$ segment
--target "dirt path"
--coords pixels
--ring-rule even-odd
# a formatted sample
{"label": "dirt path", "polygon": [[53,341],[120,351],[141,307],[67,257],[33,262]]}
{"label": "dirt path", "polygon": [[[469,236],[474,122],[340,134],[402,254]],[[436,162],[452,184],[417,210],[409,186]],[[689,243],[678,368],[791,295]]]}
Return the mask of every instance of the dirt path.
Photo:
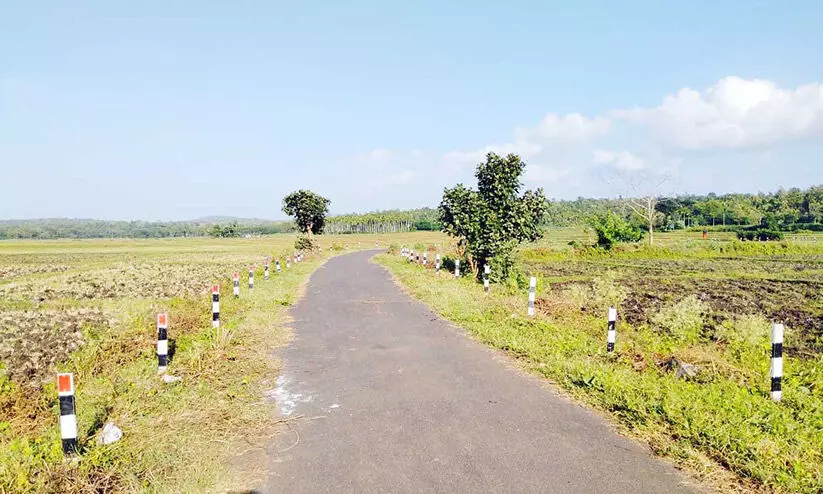
{"label": "dirt path", "polygon": [[557,395],[536,380],[507,365],[505,359],[475,342],[400,291],[383,268],[369,261],[374,252],[360,252],[332,259],[312,276],[306,296],[294,309],[295,341],[284,351],[285,369],[276,393],[283,413],[305,416],[293,424],[294,433],[280,435],[269,451],[271,461],[264,492],[691,492],[682,476],[672,467],[652,457],[647,449],[613,432],[599,417]]}

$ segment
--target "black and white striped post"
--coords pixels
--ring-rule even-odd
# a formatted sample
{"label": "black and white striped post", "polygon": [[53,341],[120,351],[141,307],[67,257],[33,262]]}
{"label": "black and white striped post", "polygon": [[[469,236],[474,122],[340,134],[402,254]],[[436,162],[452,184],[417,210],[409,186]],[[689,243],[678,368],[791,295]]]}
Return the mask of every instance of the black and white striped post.
{"label": "black and white striped post", "polygon": [[435,265],[435,269],[436,273],[439,273],[440,268],[441,264],[440,254],[438,253],[436,254]]}
{"label": "black and white striped post", "polygon": [[264,280],[268,281],[269,279],[269,266],[270,262],[268,258],[264,261]]}
{"label": "black and white striped post", "polygon": [[76,453],[78,449],[78,431],[75,402],[75,393],[73,377],[73,373],[58,373],[57,378],[57,387],[60,413],[59,420],[61,435],[63,453],[68,455]]}
{"label": "black and white striped post", "polygon": [[211,291],[212,293],[212,313],[213,317],[212,322],[212,327],[215,328],[219,327],[220,314],[219,295],[219,285],[214,284]]}
{"label": "black and white striped post", "polygon": [[415,258],[415,262],[416,264],[420,264],[421,261],[420,254],[418,253]]}
{"label": "black and white striped post", "polygon": [[254,265],[250,265],[249,269],[248,282],[249,291],[253,291],[254,289]]}
{"label": "black and white striped post", "polygon": [[534,306],[535,304],[536,287],[537,281],[536,277],[530,277],[529,289],[528,302],[528,316],[534,316],[535,312]]}
{"label": "black and white striped post", "polygon": [[275,262],[275,268],[276,274],[280,274],[281,270],[281,267],[279,257]]}
{"label": "black and white striped post", "polygon": [[286,259],[286,268],[289,269],[291,264],[291,260],[289,256],[287,256]]}
{"label": "black and white striped post", "polygon": [[233,294],[235,298],[239,297],[240,293],[240,281],[239,272],[235,272],[233,276]]}
{"label": "black and white striped post", "polygon": [[780,402],[782,398],[783,357],[783,350],[784,328],[783,324],[773,324],[772,331],[772,351],[770,375],[771,375],[771,396],[774,402]]}
{"label": "black and white striped post", "polygon": [[423,257],[423,262],[422,262],[424,269],[427,265],[427,260],[428,262],[427,253],[428,252],[424,252]]}
{"label": "black and white striped post", "polygon": [[609,307],[607,317],[608,321],[607,332],[607,353],[613,353],[616,340],[616,327],[617,311],[615,307]]}
{"label": "black and white striped post", "polygon": [[168,364],[168,317],[166,313],[159,313],[157,316],[157,347],[158,369],[158,374],[162,374],[167,370]]}
{"label": "black and white striped post", "polygon": [[454,274],[455,278],[459,278],[460,274],[460,261],[459,259],[455,259],[455,269]]}
{"label": "black and white striped post", "polygon": [[484,292],[487,293],[489,292],[489,285],[490,281],[489,279],[490,271],[490,267],[487,263],[484,266],[484,273],[483,280],[484,288]]}

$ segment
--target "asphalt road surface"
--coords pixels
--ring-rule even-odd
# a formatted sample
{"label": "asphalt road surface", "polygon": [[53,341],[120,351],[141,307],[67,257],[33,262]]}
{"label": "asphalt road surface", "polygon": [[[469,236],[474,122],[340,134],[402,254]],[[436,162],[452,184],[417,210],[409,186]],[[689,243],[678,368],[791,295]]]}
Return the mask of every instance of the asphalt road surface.
{"label": "asphalt road surface", "polygon": [[290,423],[292,430],[278,435],[269,452],[270,462],[264,492],[432,492],[455,493],[480,492],[533,492],[650,493],[695,492],[675,468],[653,457],[647,448],[617,434],[597,415],[556,394],[540,380],[516,369],[504,356],[481,345],[399,290],[385,269],[370,261],[375,251],[354,253],[331,259],[312,276],[304,299],[293,309],[295,339],[284,351],[285,369],[273,394],[285,416],[300,417]]}

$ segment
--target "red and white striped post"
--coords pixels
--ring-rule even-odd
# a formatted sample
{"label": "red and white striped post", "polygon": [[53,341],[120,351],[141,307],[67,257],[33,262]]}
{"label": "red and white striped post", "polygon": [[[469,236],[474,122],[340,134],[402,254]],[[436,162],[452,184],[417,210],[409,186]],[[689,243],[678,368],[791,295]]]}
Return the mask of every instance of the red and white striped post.
{"label": "red and white striped post", "polygon": [[239,297],[240,293],[240,281],[239,272],[235,272],[233,276],[233,293],[235,298]]}
{"label": "red and white striped post", "polygon": [[57,378],[57,387],[60,413],[59,422],[61,434],[62,448],[64,454],[73,454],[77,452],[78,448],[78,431],[75,402],[75,391],[73,377],[73,373],[58,373]]}
{"label": "red and white striped post", "polygon": [[248,282],[249,291],[253,291],[254,289],[254,265],[250,265],[249,269]]}
{"label": "red and white striped post", "polygon": [[220,312],[219,299],[219,284],[214,284],[211,291],[212,295],[212,324],[213,328],[219,327]]}
{"label": "red and white striped post", "polygon": [[268,256],[264,262],[264,280],[269,280],[269,266],[270,262]]}
{"label": "red and white striped post", "polygon": [[161,374],[167,370],[168,364],[168,317],[166,313],[159,313],[157,316],[157,346],[158,368],[158,373]]}

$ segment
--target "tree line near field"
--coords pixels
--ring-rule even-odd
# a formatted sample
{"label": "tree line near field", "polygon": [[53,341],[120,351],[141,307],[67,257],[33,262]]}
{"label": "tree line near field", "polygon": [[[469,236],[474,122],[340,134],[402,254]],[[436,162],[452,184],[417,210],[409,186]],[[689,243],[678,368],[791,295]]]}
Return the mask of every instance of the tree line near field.
{"label": "tree line near field", "polygon": [[[722,227],[745,232],[741,238],[762,236],[764,231],[786,232],[803,231],[823,231],[823,186],[815,186],[805,189],[781,189],[771,193],[687,195],[654,198],[653,221],[655,229],[672,230],[687,228]],[[195,220],[169,222],[109,221],[85,219],[64,219],[0,220],[0,239],[113,238],[216,237],[235,237],[305,231],[292,221],[212,217]],[[620,230],[626,242],[637,234],[620,224],[621,220],[644,231],[649,231],[648,220],[632,210],[630,198],[579,198],[575,200],[547,200],[547,210],[539,224],[550,227],[591,226],[593,219],[608,223]],[[421,208],[410,210],[392,210],[355,214],[324,216],[322,230],[331,234],[388,233],[422,230],[440,230],[444,227],[435,208]]]}
{"label": "tree line near field", "polygon": [[[746,194],[731,194],[685,195],[656,198],[656,214],[655,223],[657,227],[670,230],[695,227],[720,226],[758,226],[782,231],[823,230],[823,186],[813,186],[806,189],[782,189],[768,193]],[[544,225],[559,227],[586,225],[590,218],[611,211],[632,218],[625,199],[599,199],[579,198],[571,201],[550,201],[550,206],[544,221]]]}
{"label": "tree line near field", "polygon": [[[62,218],[18,220],[0,220],[0,239],[43,239],[122,238],[212,237],[224,238],[298,232],[302,230],[292,221],[273,221],[269,220],[215,217],[195,220],[167,222],[127,221],[114,221]],[[420,209],[379,211],[361,214],[348,214],[325,217],[325,232],[335,234],[376,233],[406,232],[420,230],[439,230],[440,226],[436,221],[436,210],[429,208]]]}

